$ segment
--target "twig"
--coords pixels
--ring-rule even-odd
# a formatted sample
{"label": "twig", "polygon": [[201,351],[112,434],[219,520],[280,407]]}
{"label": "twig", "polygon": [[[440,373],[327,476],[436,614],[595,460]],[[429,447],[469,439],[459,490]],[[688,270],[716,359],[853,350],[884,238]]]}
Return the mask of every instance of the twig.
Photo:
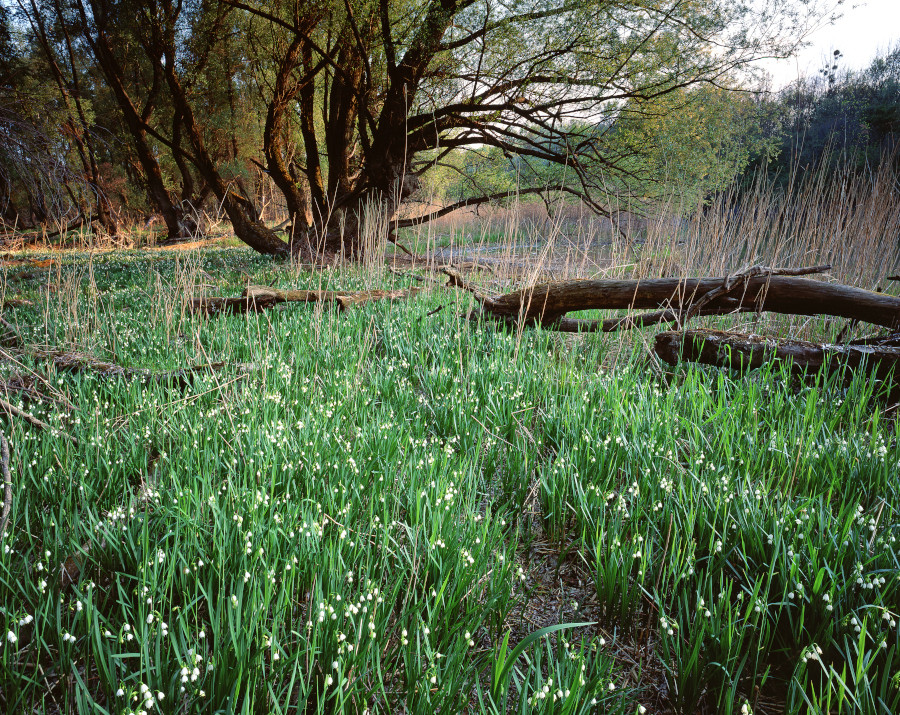
{"label": "twig", "polygon": [[0,465],[2,469],[2,474],[4,481],[4,498],[2,514],[0,517],[0,535],[4,534],[9,518],[12,500],[12,485],[9,467],[9,447],[8,442],[4,434],[0,432]]}
{"label": "twig", "polygon": [[471,293],[481,302],[487,300],[479,292],[476,288],[472,286],[464,279],[462,275],[452,268],[441,268],[441,273],[447,275],[449,279],[447,283],[447,287],[455,287]]}
{"label": "twig", "polygon": [[387,237],[388,242],[389,242],[398,248],[409,256],[414,259],[419,258],[402,244],[398,242],[396,238],[389,234]]}
{"label": "twig", "polygon": [[70,435],[60,430],[57,430],[48,424],[28,413],[16,407],[0,397],[0,408],[6,410],[10,415],[19,417],[37,428],[48,431],[52,434],[57,434],[67,439],[73,443],[77,443],[76,439]]}
{"label": "twig", "polygon": [[62,403],[69,411],[74,411],[75,407],[64,393],[57,389],[50,381],[34,370],[26,366],[11,354],[0,348],[0,358],[6,359],[14,363],[24,370],[29,374],[47,386],[50,392],[54,394],[54,398]]}

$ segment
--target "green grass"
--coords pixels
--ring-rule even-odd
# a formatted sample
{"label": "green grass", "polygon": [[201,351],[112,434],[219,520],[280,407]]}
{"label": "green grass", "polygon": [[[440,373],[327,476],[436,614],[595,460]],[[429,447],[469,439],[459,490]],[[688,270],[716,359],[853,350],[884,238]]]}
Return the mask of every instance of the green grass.
{"label": "green grass", "polygon": [[[796,378],[774,367],[745,376],[689,365],[662,374],[649,368],[640,349],[611,371],[601,365],[614,337],[515,332],[462,320],[454,303],[468,298],[438,290],[405,302],[373,304],[346,312],[297,304],[258,315],[198,319],[183,314],[180,300],[201,281],[215,294],[232,295],[247,283],[350,289],[396,278],[359,271],[296,274],[246,251],[225,249],[192,258],[146,253],[70,259],[47,283],[10,281],[7,292],[30,296],[36,305],[4,312],[29,343],[83,349],[122,365],[163,370],[219,361],[255,367],[198,374],[190,385],[62,371],[23,354],[17,359],[45,377],[76,406],[71,413],[9,393],[11,401],[76,438],[77,443],[7,419],[14,487],[11,519],[0,553],[0,705],[6,712],[163,713],[415,712],[632,713],[646,711],[891,713],[900,710],[897,621],[900,616],[898,426],[886,414],[880,385],[862,378]],[[523,614],[542,594],[538,571],[572,564],[594,603],[589,615],[533,624]]]}

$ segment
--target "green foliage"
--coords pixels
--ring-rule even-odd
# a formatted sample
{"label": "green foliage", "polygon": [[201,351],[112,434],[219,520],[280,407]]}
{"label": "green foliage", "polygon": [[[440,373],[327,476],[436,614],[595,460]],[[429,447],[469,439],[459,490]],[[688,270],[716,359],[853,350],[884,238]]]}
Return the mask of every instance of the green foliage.
{"label": "green foliage", "polygon": [[649,195],[665,197],[675,190],[690,204],[702,199],[708,194],[728,188],[737,176],[744,172],[753,157],[772,158],[777,152],[777,143],[763,131],[771,112],[767,106],[753,101],[752,97],[734,88],[730,90],[710,86],[672,93],[652,102],[624,108],[622,121],[616,128],[616,135],[623,144],[632,148],[637,157],[635,169],[645,162],[646,174],[657,179],[658,184],[646,186]]}
{"label": "green foliage", "polygon": [[[739,712],[759,700],[796,714],[817,708],[858,714],[896,711],[900,571],[897,467],[900,428],[883,410],[878,385],[864,376],[796,379],[788,368],[767,367],[748,376],[686,365],[661,376],[624,355],[616,371],[600,370],[602,335],[571,337],[457,321],[468,302],[423,319],[446,294],[334,313],[321,305],[210,319],[185,315],[180,301],[213,275],[221,294],[239,290],[250,274],[254,283],[348,289],[370,287],[382,277],[362,271],[295,273],[241,250],[221,250],[197,260],[147,253],[76,258],[61,266],[56,288],[8,314],[29,343],[78,348],[124,365],[162,370],[223,361],[222,371],[198,371],[188,383],[58,370],[48,380],[76,406],[67,416],[51,404],[12,401],[77,441],[12,420],[8,425],[15,489],[9,529],[0,539],[0,705],[10,712],[40,709],[67,696],[77,712],[169,712],[174,708],[234,712],[463,712],[632,713],[661,697],[678,712]],[[576,565],[589,613],[543,611],[544,623],[529,624],[525,607],[542,596],[541,572],[565,560]],[[22,356],[25,366],[44,373],[48,363]]]}
{"label": "green foliage", "polygon": [[769,161],[770,157],[757,157],[750,167],[753,172],[763,170],[782,183],[790,182],[796,170],[822,169],[831,173],[842,171],[869,171],[886,158],[893,160],[896,168],[896,154],[900,132],[900,46],[872,60],[869,66],[861,70],[845,70],[840,67],[841,55],[815,77],[802,79],[785,88],[769,103],[771,119],[764,127],[769,142],[774,142],[780,150],[775,161]]}

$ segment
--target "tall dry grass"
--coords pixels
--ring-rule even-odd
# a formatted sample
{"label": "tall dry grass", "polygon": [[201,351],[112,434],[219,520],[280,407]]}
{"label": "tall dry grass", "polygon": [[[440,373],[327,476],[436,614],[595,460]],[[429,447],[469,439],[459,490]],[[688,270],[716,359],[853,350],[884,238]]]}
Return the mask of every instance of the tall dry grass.
{"label": "tall dry grass", "polygon": [[758,263],[782,267],[832,263],[831,278],[869,289],[886,288],[886,277],[896,270],[900,261],[900,196],[898,182],[890,161],[886,161],[870,173],[796,174],[783,191],[760,179],[749,190],[724,192],[702,207],[684,205],[676,192],[666,202],[638,211],[613,199],[609,217],[598,217],[579,204],[565,204],[549,215],[541,202],[514,202],[507,208],[480,209],[479,215],[468,212],[420,226],[408,239],[432,257],[485,260],[502,274],[533,278],[648,277],[683,275],[724,275]]}

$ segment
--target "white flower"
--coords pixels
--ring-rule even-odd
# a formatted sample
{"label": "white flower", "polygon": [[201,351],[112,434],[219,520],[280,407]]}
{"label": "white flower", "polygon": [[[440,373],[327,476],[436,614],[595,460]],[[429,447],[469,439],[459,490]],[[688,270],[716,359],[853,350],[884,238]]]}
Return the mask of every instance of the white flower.
{"label": "white flower", "polygon": [[11,643],[15,643],[17,640],[17,635],[12,631],[8,631],[7,636],[7,640]]}

